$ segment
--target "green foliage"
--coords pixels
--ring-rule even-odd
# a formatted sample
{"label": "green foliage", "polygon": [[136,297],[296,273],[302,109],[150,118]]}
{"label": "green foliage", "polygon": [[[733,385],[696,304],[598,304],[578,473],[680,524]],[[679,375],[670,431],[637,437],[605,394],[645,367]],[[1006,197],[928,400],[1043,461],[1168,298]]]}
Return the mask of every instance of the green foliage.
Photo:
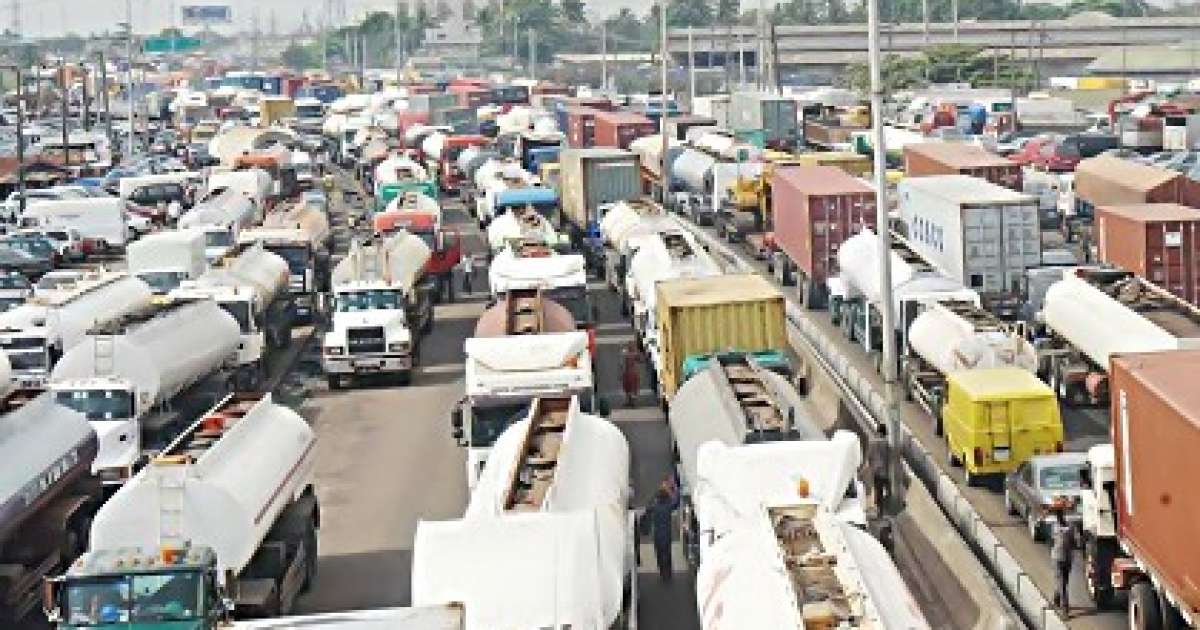
{"label": "green foliage", "polygon": [[713,19],[713,8],[707,0],[671,0],[668,6],[667,16],[668,24],[672,28],[685,27],[702,27],[710,25]]}
{"label": "green foliage", "polygon": [[[969,82],[976,87],[994,87],[1025,86],[1030,78],[1029,68],[1023,60],[1013,60],[1005,56],[995,58],[984,53],[982,47],[953,44],[929,47],[918,57],[902,57],[898,55],[886,55],[882,60],[881,72],[885,92],[921,87],[930,83]],[[845,85],[864,94],[869,93],[869,74],[867,64],[852,64],[845,75]]]}
{"label": "green foliage", "polygon": [[583,0],[561,0],[560,6],[563,17],[566,21],[575,24],[582,24],[586,22],[585,7]]}
{"label": "green foliage", "polygon": [[318,67],[321,62],[321,56],[310,46],[303,46],[292,43],[281,54],[281,60],[283,64],[292,69],[299,71]]}

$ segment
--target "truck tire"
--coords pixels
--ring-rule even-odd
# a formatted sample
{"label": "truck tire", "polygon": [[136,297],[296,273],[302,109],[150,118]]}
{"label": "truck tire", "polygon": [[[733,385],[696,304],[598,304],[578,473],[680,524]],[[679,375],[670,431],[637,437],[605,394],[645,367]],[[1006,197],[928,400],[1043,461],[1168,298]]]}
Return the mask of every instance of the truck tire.
{"label": "truck tire", "polygon": [[1089,536],[1084,544],[1085,578],[1085,583],[1090,596],[1098,609],[1104,610],[1112,606],[1113,600],[1113,590],[1110,571],[1116,550],[1112,540],[1099,540]]}
{"label": "truck tire", "polygon": [[1130,630],[1162,630],[1163,618],[1158,595],[1150,583],[1143,580],[1134,584],[1129,593],[1128,620]]}
{"label": "truck tire", "polygon": [[341,389],[341,381],[340,377],[336,375],[331,374],[327,376],[328,388],[331,390],[337,390]]}

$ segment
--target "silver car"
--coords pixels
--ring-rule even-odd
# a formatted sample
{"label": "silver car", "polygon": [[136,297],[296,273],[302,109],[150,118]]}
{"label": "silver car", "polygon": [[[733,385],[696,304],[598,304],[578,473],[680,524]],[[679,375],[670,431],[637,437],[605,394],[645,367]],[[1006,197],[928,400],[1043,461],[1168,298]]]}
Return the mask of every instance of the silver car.
{"label": "silver car", "polygon": [[1067,520],[1072,523],[1079,522],[1078,502],[1082,492],[1081,473],[1087,466],[1086,454],[1072,452],[1033,456],[1006,477],[1004,497],[1007,510],[1011,515],[1023,517],[1033,541],[1042,541],[1054,517],[1052,509],[1057,502],[1067,501]]}

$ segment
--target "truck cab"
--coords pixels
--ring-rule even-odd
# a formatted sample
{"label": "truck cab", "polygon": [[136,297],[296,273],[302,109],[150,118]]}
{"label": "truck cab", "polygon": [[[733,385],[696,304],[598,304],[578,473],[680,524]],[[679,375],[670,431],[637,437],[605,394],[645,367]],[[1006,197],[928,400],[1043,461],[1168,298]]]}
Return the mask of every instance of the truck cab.
{"label": "truck cab", "polygon": [[105,486],[118,486],[130,478],[142,455],[142,441],[138,417],[147,410],[145,405],[140,405],[136,385],[128,379],[114,376],[57,380],[49,385],[58,404],[83,414],[95,430],[100,445],[91,470]]}
{"label": "truck cab", "polygon": [[289,270],[289,291],[294,299],[296,316],[303,320],[309,320],[315,315],[319,307],[318,295],[323,290],[324,280],[318,285],[318,280],[327,277],[328,257],[326,252],[315,245],[308,234],[303,229],[279,228],[258,228],[242,233],[238,240],[243,244],[257,241],[262,243],[265,249],[277,255],[286,262]]}
{"label": "truck cab", "polygon": [[332,303],[332,324],[323,341],[322,364],[331,388],[340,388],[343,379],[365,374],[395,373],[404,384],[410,381],[416,347],[405,306],[404,289],[386,282],[366,281],[335,286]]}

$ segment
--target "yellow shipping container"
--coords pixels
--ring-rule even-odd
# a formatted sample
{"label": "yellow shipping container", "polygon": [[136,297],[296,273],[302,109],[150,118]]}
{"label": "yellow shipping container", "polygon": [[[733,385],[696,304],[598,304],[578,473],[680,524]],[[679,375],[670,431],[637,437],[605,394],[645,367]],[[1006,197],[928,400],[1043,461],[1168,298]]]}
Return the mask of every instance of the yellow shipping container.
{"label": "yellow shipping container", "polygon": [[544,162],[539,167],[539,176],[543,186],[554,190],[561,193],[560,172],[560,165],[556,162]]}
{"label": "yellow shipping container", "polygon": [[730,350],[751,352],[787,348],[785,301],[782,294],[776,287],[757,275],[749,274],[734,274],[721,276],[664,281],[657,283],[656,310],[659,350],[662,366],[660,390],[664,399],[669,401],[678,387],[684,360],[689,356]]}
{"label": "yellow shipping container", "polygon": [[1097,90],[1124,89],[1126,82],[1126,78],[1116,77],[1079,77],[1077,81],[1077,89],[1082,90]]}
{"label": "yellow shipping container", "polygon": [[1063,444],[1063,430],[1058,402],[1053,391],[1033,374],[1024,369],[1008,367],[970,370],[951,373],[947,376],[947,398],[942,411],[942,421],[951,463],[962,463],[969,485],[981,476],[1008,473],[1033,456],[1061,451]]}
{"label": "yellow shipping container", "polygon": [[294,102],[290,97],[268,96],[261,99],[259,104],[261,125],[267,127],[280,123],[283,119],[294,117],[296,111]]}
{"label": "yellow shipping container", "polygon": [[833,151],[829,152],[819,152],[800,154],[794,158],[798,163],[808,166],[833,166],[839,168],[856,177],[869,177],[872,170],[871,159],[867,156],[847,151]]}

